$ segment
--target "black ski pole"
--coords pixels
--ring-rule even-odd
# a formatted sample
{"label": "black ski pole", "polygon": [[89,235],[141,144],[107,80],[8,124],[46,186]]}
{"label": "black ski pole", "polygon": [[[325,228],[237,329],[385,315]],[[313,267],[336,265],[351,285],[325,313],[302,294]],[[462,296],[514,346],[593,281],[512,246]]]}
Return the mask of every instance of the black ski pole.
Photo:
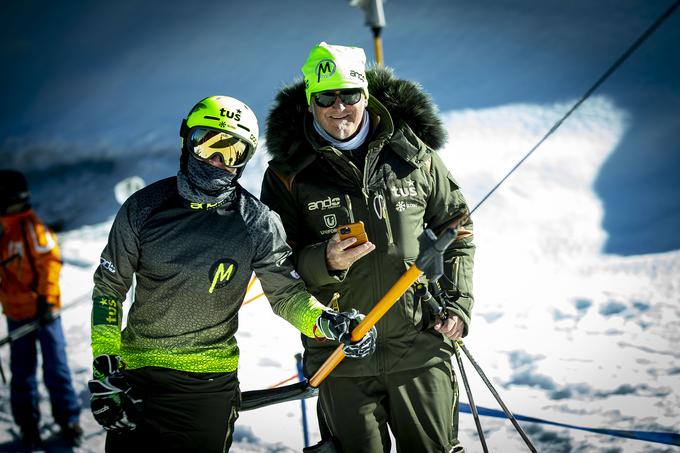
{"label": "black ski pole", "polygon": [[[6,337],[0,339],[0,346],[10,343],[33,331],[38,329],[40,326],[40,320],[35,320],[22,326],[9,333]],[[75,299],[68,304],[63,306],[58,310],[52,311],[52,321],[58,317],[64,312],[72,308],[89,299],[89,293],[86,294]]]}
{"label": "black ski pole", "polygon": [[0,346],[10,343],[36,330],[41,326],[38,320],[35,320],[20,327],[8,333],[6,337],[0,340]]}
{"label": "black ski pole", "polygon": [[460,354],[457,340],[454,344],[454,351],[463,382],[468,398],[469,405],[471,409],[477,430],[484,453],[488,453],[488,449],[483,432],[476,405],[473,398],[472,394]]}
{"label": "black ski pole", "polygon": [[[519,424],[514,416],[501,399],[500,396],[486,376],[481,368],[474,359],[469,351],[464,344],[462,340],[458,340],[455,345],[460,347],[467,357],[501,407],[506,415],[512,423],[529,448],[534,453],[538,452],[537,451],[533,444]],[[456,347],[456,352],[459,350]]]}
{"label": "black ski pole", "polygon": [[[3,267],[9,264],[13,261],[19,257],[19,254],[15,254],[5,259],[1,260],[0,261],[0,267]],[[0,363],[0,377],[2,380],[3,384],[7,384],[6,375],[5,377],[4,369],[1,362]],[[3,344],[5,343],[0,343],[0,347]]]}
{"label": "black ski pole", "polygon": [[0,267],[3,267],[7,265],[20,256],[18,255],[20,254],[15,254],[3,260],[0,260]]}

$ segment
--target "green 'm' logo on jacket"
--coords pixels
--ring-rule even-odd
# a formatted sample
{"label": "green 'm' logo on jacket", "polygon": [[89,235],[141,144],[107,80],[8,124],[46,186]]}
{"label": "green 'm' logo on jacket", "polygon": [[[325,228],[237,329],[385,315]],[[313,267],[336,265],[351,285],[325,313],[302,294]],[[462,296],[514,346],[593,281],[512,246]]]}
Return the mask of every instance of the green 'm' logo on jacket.
{"label": "green 'm' logo on jacket", "polygon": [[211,283],[209,293],[212,294],[216,288],[220,288],[226,286],[232,279],[238,269],[238,265],[234,260],[228,259],[223,259],[214,263],[211,267],[209,273],[209,279]]}

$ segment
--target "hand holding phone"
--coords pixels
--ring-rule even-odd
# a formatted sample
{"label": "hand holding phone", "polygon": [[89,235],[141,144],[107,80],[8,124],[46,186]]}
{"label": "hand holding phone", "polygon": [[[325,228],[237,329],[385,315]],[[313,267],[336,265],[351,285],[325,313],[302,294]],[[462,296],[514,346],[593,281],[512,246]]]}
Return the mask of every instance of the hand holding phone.
{"label": "hand holding phone", "polygon": [[368,241],[367,235],[362,221],[358,222],[339,226],[337,230],[340,240],[344,240],[354,236],[357,240],[350,248],[355,247]]}
{"label": "hand holding phone", "polygon": [[[376,246],[369,242],[364,226],[363,222],[357,222],[337,227],[337,233],[328,240],[326,248],[326,264],[329,271],[340,271],[349,269],[352,264],[374,250]],[[340,245],[342,241],[355,236],[356,242],[348,247],[344,245]],[[356,247],[363,244],[362,247]]]}

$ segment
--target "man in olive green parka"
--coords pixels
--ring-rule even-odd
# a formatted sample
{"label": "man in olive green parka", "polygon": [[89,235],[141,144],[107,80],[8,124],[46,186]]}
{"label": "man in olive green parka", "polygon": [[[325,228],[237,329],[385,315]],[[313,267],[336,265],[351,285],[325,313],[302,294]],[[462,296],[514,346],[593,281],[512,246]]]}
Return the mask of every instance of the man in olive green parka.
{"label": "man in olive green parka", "polygon": [[[320,44],[313,48],[302,70],[305,79],[280,91],[267,120],[267,147],[272,158],[263,180],[261,199],[281,216],[297,269],[312,295],[342,311],[353,306],[366,314],[413,262],[419,253],[418,237],[426,227],[439,234],[468,208],[459,187],[435,150],[443,145],[447,137],[432,100],[417,84],[396,78],[391,70],[379,67],[365,71],[365,54],[361,48]],[[467,334],[473,302],[472,291],[473,254],[472,223],[468,220],[464,226],[467,236],[454,242],[444,253],[444,275],[438,282],[449,297],[446,303],[449,319],[436,321],[433,328],[422,331],[423,310],[411,287],[377,324],[379,333],[376,354],[363,361],[343,361],[320,386],[319,404],[336,445],[344,452],[390,452],[389,424],[400,452],[460,452],[457,439],[457,389],[451,362],[454,341]],[[305,374],[310,377],[337,346],[338,342],[320,342],[303,337]],[[340,240],[336,232],[337,226],[360,221],[364,222],[369,241],[354,248],[354,238]]]}

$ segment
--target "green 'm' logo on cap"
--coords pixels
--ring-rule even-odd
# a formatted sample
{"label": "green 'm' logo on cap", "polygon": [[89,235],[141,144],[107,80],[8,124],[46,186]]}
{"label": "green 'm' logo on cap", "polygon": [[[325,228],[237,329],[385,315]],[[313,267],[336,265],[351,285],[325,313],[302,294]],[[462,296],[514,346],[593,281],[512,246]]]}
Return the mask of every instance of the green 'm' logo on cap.
{"label": "green 'm' logo on cap", "polygon": [[336,65],[334,61],[330,59],[323,59],[315,66],[315,73],[317,76],[317,84],[322,78],[326,78],[330,77],[335,73],[336,69]]}

